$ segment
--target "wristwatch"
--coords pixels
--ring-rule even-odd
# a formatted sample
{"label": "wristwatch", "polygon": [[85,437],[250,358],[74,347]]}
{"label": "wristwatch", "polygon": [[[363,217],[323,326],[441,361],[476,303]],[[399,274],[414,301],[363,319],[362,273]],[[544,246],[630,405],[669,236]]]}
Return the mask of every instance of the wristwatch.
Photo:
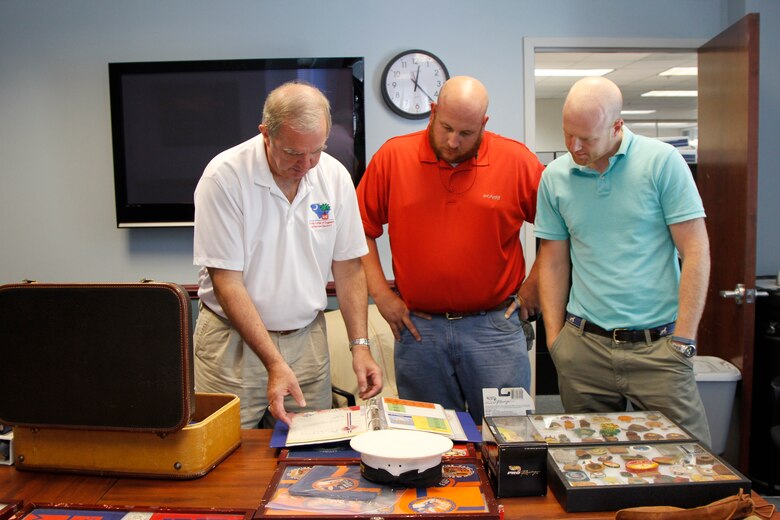
{"label": "wristwatch", "polygon": [[688,338],[684,338],[676,336],[672,336],[671,347],[682,355],[687,358],[691,358],[695,356],[697,351],[696,346],[696,341]]}
{"label": "wristwatch", "polygon": [[367,338],[355,338],[357,339],[350,340],[349,343],[349,350],[352,351],[353,347],[358,346],[366,346],[370,348],[370,340]]}

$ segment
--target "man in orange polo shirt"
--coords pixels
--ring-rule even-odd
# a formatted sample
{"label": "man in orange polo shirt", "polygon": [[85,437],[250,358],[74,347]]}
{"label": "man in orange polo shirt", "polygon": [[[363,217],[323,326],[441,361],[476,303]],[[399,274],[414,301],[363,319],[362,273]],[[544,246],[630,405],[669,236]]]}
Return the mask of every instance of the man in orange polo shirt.
{"label": "man in orange polo shirt", "polygon": [[[373,157],[356,192],[370,252],[363,258],[370,294],[395,334],[395,372],[400,397],[433,402],[458,410],[468,410],[477,423],[483,415],[482,388],[530,387],[530,366],[527,351],[527,319],[538,314],[537,273],[533,268],[528,277],[519,233],[524,222],[534,222],[537,190],[543,168],[536,156],[521,143],[485,130],[488,95],[484,86],[474,78],[460,76],[446,82],[432,108],[428,129],[388,140]],[[397,292],[390,289],[381,266],[376,242],[387,223]]]}

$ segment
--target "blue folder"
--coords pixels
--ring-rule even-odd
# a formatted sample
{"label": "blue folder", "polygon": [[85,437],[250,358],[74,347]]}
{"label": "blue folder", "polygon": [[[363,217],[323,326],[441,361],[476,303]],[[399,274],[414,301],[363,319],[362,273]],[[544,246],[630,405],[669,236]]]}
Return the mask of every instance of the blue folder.
{"label": "blue folder", "polygon": [[[469,442],[478,443],[482,441],[482,436],[471,416],[468,412],[457,411],[457,416],[460,422],[466,436],[466,441],[453,441],[456,442]],[[282,448],[286,447],[286,441],[289,430],[289,426],[281,421],[277,421],[271,437],[270,448]],[[325,443],[322,444],[332,444],[336,442],[344,442],[342,440]],[[315,445],[307,445],[302,448],[308,449]],[[295,448],[301,448],[299,445]]]}

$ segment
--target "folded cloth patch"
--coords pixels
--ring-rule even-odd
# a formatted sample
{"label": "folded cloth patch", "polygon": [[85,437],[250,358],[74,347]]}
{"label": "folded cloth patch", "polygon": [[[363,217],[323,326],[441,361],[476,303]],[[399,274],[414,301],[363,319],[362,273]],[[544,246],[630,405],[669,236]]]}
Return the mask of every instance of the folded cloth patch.
{"label": "folded cloth patch", "polygon": [[703,506],[687,509],[669,506],[647,506],[622,509],[616,513],[615,520],[734,520],[745,519],[751,515],[763,519],[770,519],[774,511],[774,506],[770,504],[756,509],[753,499],[741,491],[736,495],[730,496]]}

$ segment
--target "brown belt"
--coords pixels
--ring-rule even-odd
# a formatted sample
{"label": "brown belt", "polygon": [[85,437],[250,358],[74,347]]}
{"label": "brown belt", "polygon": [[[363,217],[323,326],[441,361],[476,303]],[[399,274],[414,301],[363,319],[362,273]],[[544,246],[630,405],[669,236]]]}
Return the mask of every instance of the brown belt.
{"label": "brown belt", "polygon": [[301,330],[300,327],[299,329],[285,330],[276,331],[274,330],[268,330],[269,333],[273,334],[277,334],[281,336],[284,336],[292,334]]}
{"label": "brown belt", "polygon": [[465,317],[481,315],[491,312],[501,311],[509,307],[513,300],[512,298],[508,298],[500,303],[500,304],[492,308],[484,310],[469,312],[449,312],[427,313],[436,316],[442,316],[449,320],[458,320]]}

